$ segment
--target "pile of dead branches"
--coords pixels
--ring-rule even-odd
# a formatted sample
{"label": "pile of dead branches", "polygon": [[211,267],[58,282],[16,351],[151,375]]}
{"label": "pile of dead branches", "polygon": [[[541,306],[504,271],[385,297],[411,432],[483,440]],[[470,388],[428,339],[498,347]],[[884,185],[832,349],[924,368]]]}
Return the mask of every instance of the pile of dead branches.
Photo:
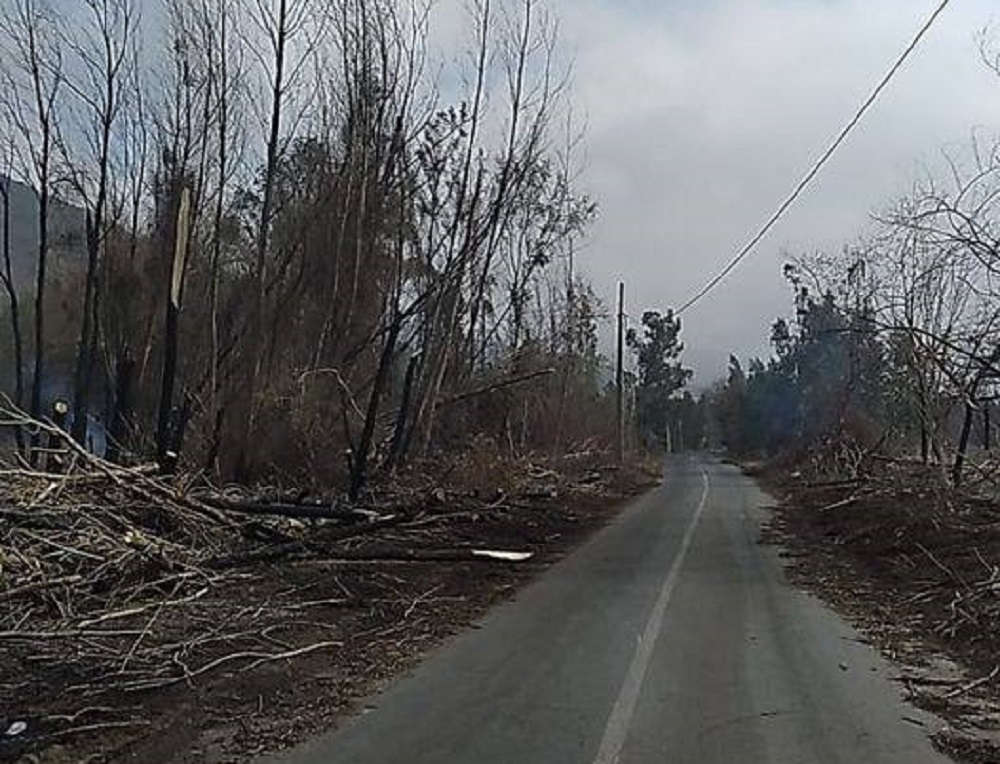
{"label": "pile of dead branches", "polygon": [[789,495],[784,518],[794,538],[818,554],[845,557],[875,585],[871,588],[932,636],[953,645],[974,661],[994,662],[1000,647],[1000,502],[989,481],[972,481],[956,489],[939,467],[867,453],[863,461],[843,470],[842,465],[810,461],[783,475],[780,484]]}
{"label": "pile of dead branches", "polygon": [[192,679],[226,663],[271,659],[289,650],[253,649],[251,622],[228,609],[220,594],[240,573],[222,575],[212,569],[212,561],[228,553],[243,537],[244,524],[192,496],[184,481],[169,482],[156,477],[155,468],[127,468],[111,464],[78,447],[54,425],[16,420],[19,426],[30,426],[59,446],[58,472],[47,472],[17,462],[0,466],[0,652],[5,657],[0,670],[0,705],[5,735],[1,746],[14,749],[93,730],[143,724],[144,720],[127,709],[136,706],[136,693]]}
{"label": "pile of dead branches", "polygon": [[502,488],[442,487],[438,478],[402,480],[357,506],[338,496],[308,496],[295,492],[231,487],[222,491],[197,478],[160,476],[155,466],[126,467],[106,461],[75,444],[60,428],[7,411],[5,424],[29,428],[54,447],[41,469],[14,458],[0,465],[0,734],[0,757],[83,733],[147,724],[142,701],[152,691],[175,686],[192,687],[220,673],[246,670],[318,651],[339,649],[347,636],[337,626],[336,609],[356,596],[346,588],[334,598],[309,599],[306,585],[281,591],[270,584],[273,567],[314,561],[507,564],[525,561],[549,538],[547,528],[556,514],[563,523],[573,512],[555,500],[566,493],[584,496],[607,487],[616,470],[599,466],[605,454],[571,455],[572,475],[526,459]]}

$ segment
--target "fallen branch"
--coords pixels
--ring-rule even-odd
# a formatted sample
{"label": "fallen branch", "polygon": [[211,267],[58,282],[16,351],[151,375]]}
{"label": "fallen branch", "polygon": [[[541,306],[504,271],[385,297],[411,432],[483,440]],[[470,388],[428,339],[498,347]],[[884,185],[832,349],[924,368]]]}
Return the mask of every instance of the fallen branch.
{"label": "fallen branch", "polygon": [[342,641],[324,641],[312,645],[275,654],[264,653],[259,651],[242,651],[223,656],[213,660],[193,671],[186,671],[183,675],[162,680],[156,680],[131,687],[134,690],[145,690],[166,687],[181,682],[190,680],[207,673],[227,663],[239,660],[257,659],[243,669],[248,671],[266,663],[281,660],[287,660],[320,650],[344,646]]}
{"label": "fallen branch", "polygon": [[79,583],[83,581],[83,577],[79,575],[68,575],[46,580],[42,580],[16,587],[0,592],[0,601],[4,601],[12,599],[28,594],[65,585],[71,585]]}
{"label": "fallen branch", "polygon": [[535,555],[531,552],[451,548],[453,549],[427,549],[396,547],[378,547],[342,551],[331,553],[331,559],[355,561],[394,561],[443,562],[483,562],[516,563],[528,561]]}
{"label": "fallen branch", "polygon": [[995,666],[993,670],[987,675],[967,684],[953,690],[943,695],[943,699],[952,699],[973,690],[990,682],[1000,674],[1000,666]]}
{"label": "fallen branch", "polygon": [[220,497],[200,497],[201,502],[217,509],[241,514],[275,516],[297,519],[319,519],[346,520],[371,519],[372,512],[352,508],[343,508],[331,505],[259,502],[251,500],[236,500]]}
{"label": "fallen branch", "polygon": [[242,553],[222,555],[208,560],[205,565],[215,570],[220,570],[260,563],[269,563],[302,555],[314,554],[327,555],[331,554],[329,545],[342,541],[361,536],[402,523],[406,518],[402,516],[386,516],[377,520],[339,528],[331,529],[315,540],[304,539],[275,545]]}
{"label": "fallen branch", "polygon": [[49,741],[65,738],[74,735],[86,733],[93,733],[98,731],[114,729],[122,729],[143,726],[149,726],[151,722],[144,720],[132,720],[128,721],[116,721],[100,722],[64,729],[45,735],[43,739]]}
{"label": "fallen branch", "polygon": [[448,399],[440,404],[444,406],[452,405],[471,398],[491,393],[501,389],[520,384],[533,380],[540,377],[552,375],[556,370],[552,368],[548,368],[543,370],[537,371],[517,377],[504,380],[465,393],[459,394]]}

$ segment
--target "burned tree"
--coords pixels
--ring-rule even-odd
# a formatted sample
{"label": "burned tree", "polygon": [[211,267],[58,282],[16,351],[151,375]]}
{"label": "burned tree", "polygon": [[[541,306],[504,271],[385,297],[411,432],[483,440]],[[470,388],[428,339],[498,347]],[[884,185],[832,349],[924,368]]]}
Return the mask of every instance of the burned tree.
{"label": "burned tree", "polygon": [[[2,16],[2,32],[10,46],[8,65],[3,72],[6,95],[3,105],[5,119],[11,130],[15,174],[37,194],[37,252],[35,266],[33,333],[33,369],[30,397],[30,413],[35,418],[42,416],[43,388],[46,378],[46,335],[45,326],[50,240],[50,213],[54,171],[57,101],[63,81],[62,56],[59,37],[60,25],[52,8],[41,0],[19,0]],[[38,438],[32,437],[31,461],[35,464]]]}

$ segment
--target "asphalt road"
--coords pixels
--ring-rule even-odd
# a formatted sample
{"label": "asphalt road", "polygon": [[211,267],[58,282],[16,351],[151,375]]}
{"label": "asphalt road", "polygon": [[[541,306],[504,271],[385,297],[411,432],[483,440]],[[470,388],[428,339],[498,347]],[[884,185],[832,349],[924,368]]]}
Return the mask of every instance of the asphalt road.
{"label": "asphalt road", "polygon": [[733,467],[694,456],[671,459],[663,486],[634,504],[614,523],[471,631],[443,646],[416,671],[370,702],[370,710],[336,732],[271,761],[287,764],[663,764],[925,764],[949,761],[933,750],[925,733],[935,722],[902,702],[890,667],[836,615],[786,582],[775,551],[757,543],[769,498]]}

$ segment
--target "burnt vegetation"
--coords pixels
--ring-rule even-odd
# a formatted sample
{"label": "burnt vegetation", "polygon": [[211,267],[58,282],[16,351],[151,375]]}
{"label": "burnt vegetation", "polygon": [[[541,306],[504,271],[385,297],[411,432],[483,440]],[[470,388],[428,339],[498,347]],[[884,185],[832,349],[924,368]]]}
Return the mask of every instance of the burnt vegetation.
{"label": "burnt vegetation", "polygon": [[[971,678],[916,678],[907,688],[922,703],[951,715],[956,730],[939,741],[948,751],[975,761],[995,761],[994,745],[967,740],[996,723],[1000,644],[997,638],[1000,493],[997,429],[1000,418],[1000,298],[997,276],[1000,265],[1000,154],[997,143],[977,134],[968,148],[946,154],[942,172],[928,171],[911,192],[875,215],[869,234],[837,253],[793,258],[785,268],[795,312],[771,326],[772,358],[744,363],[732,356],[726,378],[709,393],[713,437],[768,478],[784,500],[776,525],[807,581],[861,616],[894,654],[904,653],[914,636],[957,658],[971,670]],[[994,71],[998,70],[984,43],[984,58]]]}
{"label": "burnt vegetation", "polygon": [[[41,754],[48,760],[164,760],[244,760],[331,725],[336,714],[606,520],[612,503],[650,481],[650,473],[615,459],[617,398],[597,340],[605,309],[575,267],[575,250],[598,209],[576,186],[579,136],[566,99],[568,78],[552,20],[535,0],[475,0],[466,8],[465,44],[440,40],[433,3],[386,0],[165,0],[153,4],[132,0],[7,0],[0,10],[0,177],[2,321],[0,325],[0,655],[0,758]],[[676,324],[670,324],[669,371],[656,389],[669,398],[683,384]]]}
{"label": "burnt vegetation", "polygon": [[[11,0],[4,15],[4,189],[32,194],[34,220],[14,219],[12,229],[31,228],[30,249],[15,241],[5,250],[5,362],[12,404],[42,420],[60,394],[71,407],[66,426],[78,442],[116,462],[177,461],[223,479],[286,479],[345,484],[357,498],[374,476],[484,437],[508,454],[542,446],[556,454],[606,430],[596,335],[603,308],[573,268],[574,246],[596,213],[596,205],[574,189],[578,135],[567,116],[565,64],[560,63],[553,23],[534,3],[476,3],[468,12],[468,47],[445,55],[431,47],[432,9],[419,3],[276,1],[245,4],[168,0],[149,20],[128,0],[85,0],[71,14],[41,0]],[[56,248],[54,202],[79,210],[75,243]],[[18,430],[21,456],[35,464],[39,456]]]}

